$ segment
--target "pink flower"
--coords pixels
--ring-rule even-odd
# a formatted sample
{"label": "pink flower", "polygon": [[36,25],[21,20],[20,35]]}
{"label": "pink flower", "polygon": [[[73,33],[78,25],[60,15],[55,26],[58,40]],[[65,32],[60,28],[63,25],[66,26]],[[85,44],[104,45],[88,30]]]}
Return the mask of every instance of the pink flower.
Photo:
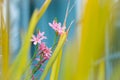
{"label": "pink flower", "polygon": [[36,45],[39,43],[40,44],[41,43],[41,39],[37,36],[37,37],[34,35],[33,35],[31,40],[35,46]]}
{"label": "pink flower", "polygon": [[59,35],[63,34],[65,31],[66,27],[64,26],[62,27],[58,27],[57,31]]}
{"label": "pink flower", "polygon": [[48,58],[49,59],[51,55],[52,52],[50,47],[49,49],[45,44],[43,41],[39,46],[38,49],[39,47],[40,52],[43,56],[44,58]]}
{"label": "pink flower", "polygon": [[51,52],[52,54],[51,48],[46,47],[46,48],[43,52],[43,60],[40,62],[43,63],[51,57]]}
{"label": "pink flower", "polygon": [[38,36],[33,35],[31,41],[32,41],[34,45],[41,44],[41,42],[43,39],[47,39],[48,38],[44,36],[44,32],[41,33],[40,30],[37,35]]}
{"label": "pink flower", "polygon": [[61,26],[61,23],[58,23],[54,20],[53,19],[53,23],[49,23],[50,28],[51,26],[56,32],[57,30],[57,28]]}
{"label": "pink flower", "polygon": [[48,37],[44,36],[45,32],[41,32],[39,31],[37,36],[42,40],[44,39],[48,39],[46,38]]}
{"label": "pink flower", "polygon": [[60,35],[64,33],[66,28],[65,26],[61,27],[61,23],[57,23],[54,19],[53,22],[54,23],[49,23],[49,26],[52,28]]}
{"label": "pink flower", "polygon": [[40,47],[38,47],[40,51],[43,51],[46,47],[45,43],[43,42],[38,46]]}
{"label": "pink flower", "polygon": [[47,48],[43,51],[44,53],[44,57],[50,58],[51,54],[52,53],[51,48],[45,47]]}

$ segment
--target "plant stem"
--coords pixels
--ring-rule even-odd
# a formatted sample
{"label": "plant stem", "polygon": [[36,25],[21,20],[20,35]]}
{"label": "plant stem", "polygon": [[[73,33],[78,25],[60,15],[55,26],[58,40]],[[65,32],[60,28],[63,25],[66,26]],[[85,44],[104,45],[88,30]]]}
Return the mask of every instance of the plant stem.
{"label": "plant stem", "polygon": [[29,70],[28,66],[29,68],[35,58],[36,57],[38,45],[36,46],[35,47],[35,51],[33,56],[26,68],[24,72],[23,71],[23,75],[28,68]]}
{"label": "plant stem", "polygon": [[57,40],[58,36],[56,32],[54,39],[54,43],[52,47],[52,51],[54,51],[54,49],[56,46],[58,42]]}

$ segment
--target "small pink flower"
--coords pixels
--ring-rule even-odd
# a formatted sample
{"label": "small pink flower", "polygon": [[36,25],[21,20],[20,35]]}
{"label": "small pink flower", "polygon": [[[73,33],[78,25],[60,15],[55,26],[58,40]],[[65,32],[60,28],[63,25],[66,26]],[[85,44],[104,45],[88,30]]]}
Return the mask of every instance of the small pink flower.
{"label": "small pink flower", "polygon": [[57,31],[59,35],[63,34],[65,31],[66,27],[64,26],[62,27],[58,27]]}
{"label": "small pink flower", "polygon": [[51,48],[46,47],[43,52],[47,55],[50,56],[50,53],[52,53]]}
{"label": "small pink flower", "polygon": [[50,47],[49,49],[45,44],[43,41],[39,46],[38,49],[39,47],[40,52],[43,56],[45,59],[47,57],[49,59],[51,55],[52,52]]}
{"label": "small pink flower", "polygon": [[46,57],[50,58],[51,54],[52,53],[51,48],[45,47],[47,48],[43,51],[44,53],[44,57]]}
{"label": "small pink flower", "polygon": [[61,26],[61,23],[57,23],[54,19],[53,22],[54,23],[49,23],[49,26],[55,30],[56,32],[57,30],[57,28]]}
{"label": "small pink flower", "polygon": [[41,39],[37,36],[37,37],[34,35],[33,35],[31,40],[35,46],[36,45],[39,43],[40,44],[41,43]]}
{"label": "small pink flower", "polygon": [[38,47],[40,51],[43,51],[46,47],[45,43],[43,42],[38,46],[40,47]]}
{"label": "small pink flower", "polygon": [[61,23],[57,23],[54,19],[53,22],[54,23],[49,23],[50,28],[51,27],[60,35],[64,33],[66,28],[65,26],[61,27]]}
{"label": "small pink flower", "polygon": [[46,38],[48,37],[44,36],[45,32],[41,32],[39,31],[37,35],[41,40],[46,39],[48,39]]}
{"label": "small pink flower", "polygon": [[41,44],[41,42],[43,39],[47,39],[48,38],[44,36],[44,32],[41,33],[40,30],[37,35],[38,36],[33,35],[31,41],[32,41],[34,45]]}

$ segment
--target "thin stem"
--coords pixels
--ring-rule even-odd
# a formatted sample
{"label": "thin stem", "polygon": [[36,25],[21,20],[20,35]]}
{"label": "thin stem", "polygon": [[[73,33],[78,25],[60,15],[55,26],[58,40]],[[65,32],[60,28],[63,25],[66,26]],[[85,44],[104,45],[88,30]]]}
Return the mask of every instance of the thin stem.
{"label": "thin stem", "polygon": [[32,75],[30,75],[29,75],[26,77],[28,78],[24,80],[28,80],[28,79],[33,77],[31,76],[34,75],[38,70],[38,68],[39,70],[42,65],[40,60],[37,65],[37,67],[36,67],[32,70]]}
{"label": "thin stem", "polygon": [[66,23],[68,15],[70,3],[70,0],[68,2],[68,3],[66,12],[64,22],[63,26],[66,26]]}
{"label": "thin stem", "polygon": [[30,66],[35,58],[36,58],[37,51],[38,49],[38,45],[35,46],[35,51],[33,56],[26,68],[24,72],[23,71],[23,75],[27,69],[30,69],[27,67],[31,67]]}
{"label": "thin stem", "polygon": [[53,51],[57,44],[58,43],[57,38],[58,36],[56,32],[54,39],[54,42],[52,47],[52,51]]}
{"label": "thin stem", "polygon": [[77,2],[77,0],[76,0],[69,10],[68,13],[69,14],[75,6]]}
{"label": "thin stem", "polygon": [[38,70],[38,68],[39,70],[42,65],[40,61],[37,65],[39,65],[33,69],[32,74],[34,75]]}
{"label": "thin stem", "polygon": [[44,57],[40,56],[40,60],[37,65],[38,66],[34,68],[32,72],[33,76],[37,71],[41,66],[42,66],[41,61],[43,58]]}
{"label": "thin stem", "polygon": [[72,20],[67,30],[67,34],[68,33],[71,27],[74,22],[74,20]]}

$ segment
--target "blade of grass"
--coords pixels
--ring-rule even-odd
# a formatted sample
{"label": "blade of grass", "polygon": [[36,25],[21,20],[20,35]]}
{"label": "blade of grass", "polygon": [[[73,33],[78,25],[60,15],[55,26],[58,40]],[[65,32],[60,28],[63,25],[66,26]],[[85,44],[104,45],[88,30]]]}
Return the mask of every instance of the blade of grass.
{"label": "blade of grass", "polygon": [[[52,67],[51,76],[50,75],[50,80],[58,80],[58,77],[60,66],[62,54],[62,52],[59,52],[61,53],[57,53],[59,54],[56,59]],[[72,10],[75,5],[75,3],[73,4],[71,8],[70,7],[70,0],[68,0],[68,3],[65,16],[63,25],[66,26],[66,22],[68,17],[68,15]],[[74,22],[74,20],[72,21],[71,22],[67,30],[65,31],[68,33],[71,27],[71,26]],[[70,8],[70,9],[69,10],[69,8]],[[61,51],[62,51],[62,50],[61,49]]]}
{"label": "blade of grass", "polygon": [[[8,60],[9,62],[8,58],[9,60],[9,54],[8,41],[8,35],[7,28],[5,26],[4,22],[2,22],[2,73],[4,78],[8,70]],[[3,21],[3,20],[2,19],[2,21]]]}
{"label": "blade of grass", "polygon": [[0,24],[1,32],[1,47],[2,55],[1,53],[2,57],[1,55],[2,65],[1,63],[2,67],[2,69],[1,76],[2,74],[2,79],[5,77],[8,70],[8,60],[9,56],[8,53],[9,55],[8,41],[8,35],[7,28],[4,21],[3,14],[3,8],[0,4],[0,15],[1,21],[0,19],[1,23],[0,22],[1,26]]}
{"label": "blade of grass", "polygon": [[38,10],[34,10],[36,11],[34,12],[30,22],[28,32],[25,38],[24,43],[22,46],[20,51],[17,57],[11,67],[8,73],[6,80],[20,80],[23,75],[22,74],[26,68],[26,65],[28,62],[29,53],[28,55],[29,51],[30,45],[31,44],[30,40],[36,26],[38,22],[41,18],[44,13],[48,7],[51,1],[52,0],[46,0],[43,5],[39,11]]}
{"label": "blade of grass", "polygon": [[62,54],[62,50],[61,50],[54,63],[52,67],[52,72],[51,73],[50,80],[58,80],[58,78],[60,67],[61,60]]}
{"label": "blade of grass", "polygon": [[[80,52],[78,56],[79,56],[77,64],[76,74],[72,74],[75,75],[72,77],[76,80],[85,80],[89,79],[90,75],[90,70],[92,66],[92,62],[96,61],[97,60],[103,56],[105,56],[105,34],[106,26],[108,23],[110,16],[110,11],[109,11],[111,6],[110,5],[110,0],[107,0],[102,3],[99,2],[99,0],[88,0],[86,3],[85,10],[84,10],[82,26],[83,26],[82,29],[82,33],[80,47]],[[97,75],[98,77],[97,72],[95,69],[94,76],[95,76],[94,79]]]}
{"label": "blade of grass", "polygon": [[104,61],[100,63],[98,74],[98,79],[96,80],[105,80],[105,62]]}

